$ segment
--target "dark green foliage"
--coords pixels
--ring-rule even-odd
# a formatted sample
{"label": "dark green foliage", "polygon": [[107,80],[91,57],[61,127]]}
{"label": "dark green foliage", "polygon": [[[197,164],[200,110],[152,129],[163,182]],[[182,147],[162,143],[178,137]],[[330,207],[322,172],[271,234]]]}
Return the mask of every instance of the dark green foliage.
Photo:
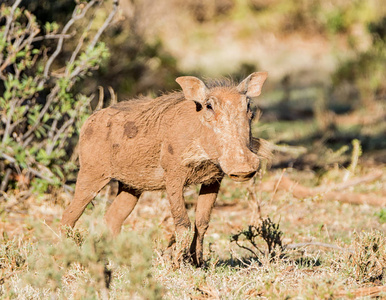
{"label": "dark green foliage", "polygon": [[[236,234],[231,236],[231,242],[235,242],[238,246],[249,251],[258,259],[260,255],[267,256],[273,258],[277,255],[276,251],[279,250],[280,252],[284,250],[283,246],[282,241],[283,232],[279,228],[279,224],[274,223],[269,217],[261,220],[261,224],[259,226],[251,225],[248,226],[248,229],[242,231]],[[259,246],[259,239],[262,239],[266,244],[268,250],[262,250]],[[248,247],[244,244],[247,243]]]}
{"label": "dark green foliage", "polygon": [[[367,51],[356,51],[356,55],[354,58],[343,61],[334,73],[332,78],[335,86],[338,87],[346,82],[353,84],[360,94],[361,100],[365,105],[372,101],[384,99],[386,98],[386,87],[384,78],[386,78],[386,71],[384,66],[386,65],[386,39],[385,41],[386,24],[385,17],[376,23],[374,21],[367,26],[372,38],[372,45]],[[354,50],[356,50],[354,44],[353,46]]]}
{"label": "dark green foliage", "polygon": [[379,222],[382,223],[386,223],[386,208],[383,208],[375,215],[379,218]]}
{"label": "dark green foliage", "polygon": [[[90,111],[89,104],[93,97],[78,93],[73,86],[97,68],[110,55],[104,43],[98,42],[99,32],[93,38],[87,27],[83,30],[82,36],[77,42],[72,44],[71,55],[64,63],[56,60],[63,50],[63,46],[71,36],[69,33],[74,23],[83,18],[96,1],[90,1],[88,5],[80,4],[76,5],[73,16],[67,19],[66,25],[60,27],[56,22],[42,24],[27,10],[21,7],[19,0],[11,6],[1,5],[0,30],[0,109],[1,114],[0,131],[0,168],[1,172],[2,190],[7,190],[8,186],[22,190],[30,187],[39,192],[47,191],[48,187],[63,185],[70,174],[76,169],[73,140],[78,135],[78,130]],[[51,40],[50,49],[40,42],[46,39]],[[90,34],[90,39],[85,42],[83,38]]]}

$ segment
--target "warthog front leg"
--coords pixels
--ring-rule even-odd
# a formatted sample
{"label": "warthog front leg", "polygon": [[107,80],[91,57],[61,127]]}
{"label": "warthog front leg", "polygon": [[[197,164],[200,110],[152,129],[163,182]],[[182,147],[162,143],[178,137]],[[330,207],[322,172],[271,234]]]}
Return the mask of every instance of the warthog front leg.
{"label": "warthog front leg", "polygon": [[174,258],[173,259],[176,267],[179,267],[180,261],[189,257],[189,246],[191,239],[191,223],[186,210],[185,205],[183,194],[184,180],[178,177],[175,177],[168,181],[167,179],[166,190],[170,204],[171,210],[175,225],[176,237],[176,248],[173,254]]}
{"label": "warthog front leg", "polygon": [[202,185],[200,191],[196,206],[195,229],[194,237],[190,248],[190,252],[193,259],[194,264],[197,266],[201,266],[203,262],[203,244],[204,236],[206,232],[209,225],[210,217],[220,186],[221,180],[208,185]]}
{"label": "warthog front leg", "polygon": [[121,183],[119,183],[119,187],[118,194],[116,198],[110,206],[107,211],[105,215],[105,220],[109,228],[114,236],[118,235],[120,233],[122,225],[125,220],[130,214],[134,208],[141,194],[139,191],[126,187]]}
{"label": "warthog front leg", "polygon": [[76,185],[74,197],[72,201],[63,214],[61,222],[61,226],[69,226],[72,228],[74,227],[76,222],[82,214],[86,207],[106,184],[110,181],[110,178],[94,175],[99,173],[88,170],[85,172],[81,169],[79,172]]}

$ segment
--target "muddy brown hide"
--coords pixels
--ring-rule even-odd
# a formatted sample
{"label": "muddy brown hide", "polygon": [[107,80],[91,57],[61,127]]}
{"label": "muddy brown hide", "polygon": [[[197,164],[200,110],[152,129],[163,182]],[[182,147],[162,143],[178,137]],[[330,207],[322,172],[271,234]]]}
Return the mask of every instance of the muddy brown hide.
{"label": "muddy brown hide", "polygon": [[[176,78],[183,91],[165,95],[155,99],[139,99],[122,102],[110,107],[96,112],[88,118],[82,128],[80,136],[80,166],[74,198],[63,214],[62,224],[73,227],[87,205],[112,178],[119,182],[118,194],[106,213],[105,220],[113,234],[118,234],[125,219],[131,213],[143,191],[166,189],[176,229],[176,237],[180,242],[180,252],[175,255],[176,259],[190,257],[197,266],[202,264],[202,247],[204,235],[208,227],[210,216],[223,176],[227,173],[233,180],[242,181],[252,178],[259,166],[259,158],[266,156],[267,151],[260,141],[251,136],[251,125],[252,113],[250,109],[251,98],[259,95],[263,84],[268,74],[264,72],[256,72],[249,76],[237,86],[228,81],[213,81],[205,84],[196,77],[187,76]],[[191,224],[184,205],[183,188],[192,184],[202,184],[197,203],[194,236],[189,250],[188,234]]]}

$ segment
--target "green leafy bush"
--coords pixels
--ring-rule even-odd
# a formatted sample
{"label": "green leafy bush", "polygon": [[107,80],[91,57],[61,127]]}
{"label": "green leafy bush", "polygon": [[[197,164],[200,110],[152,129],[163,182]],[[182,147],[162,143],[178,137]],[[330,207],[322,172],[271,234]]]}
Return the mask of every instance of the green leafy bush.
{"label": "green leafy bush", "polygon": [[353,47],[356,52],[355,57],[342,62],[333,75],[333,81],[335,86],[338,87],[347,82],[355,86],[359,93],[361,100],[364,105],[367,105],[378,99],[385,99],[386,95],[386,86],[384,78],[386,77],[386,72],[384,67],[386,63],[386,17],[377,22],[369,23],[368,28],[370,34],[372,38],[372,44],[367,51],[356,51],[354,44]]}
{"label": "green leafy bush", "polygon": [[[102,33],[110,23],[117,9],[116,1],[103,24],[93,36],[89,26],[82,27],[83,32],[76,35],[73,30],[74,24],[85,18],[86,14],[100,1],[92,0],[86,3],[78,3],[75,8],[71,17],[61,30],[55,22],[40,26],[36,18],[27,10],[19,7],[21,0],[17,0],[11,7],[3,4],[0,9],[0,49],[0,155],[1,185],[0,190],[4,191],[10,187],[24,189],[31,186],[40,191],[44,191],[51,186],[58,186],[64,184],[66,176],[76,168],[74,150],[74,139],[81,124],[89,114],[89,108],[93,95],[89,96],[77,92],[75,87],[85,76],[89,76],[91,71],[97,69],[109,55],[106,45],[98,41]],[[63,44],[75,37],[79,38],[64,66],[57,61],[63,50]],[[51,48],[44,46],[46,40],[54,40],[50,44]],[[90,18],[90,26],[94,18]]]}

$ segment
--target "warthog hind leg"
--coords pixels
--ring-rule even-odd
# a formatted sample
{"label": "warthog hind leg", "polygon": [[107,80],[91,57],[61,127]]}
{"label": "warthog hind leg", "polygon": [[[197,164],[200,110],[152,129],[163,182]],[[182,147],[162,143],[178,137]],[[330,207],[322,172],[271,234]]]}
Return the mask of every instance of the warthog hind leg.
{"label": "warthog hind leg", "polygon": [[88,173],[81,170],[79,172],[76,185],[74,198],[71,203],[64,212],[61,222],[61,226],[67,226],[74,227],[76,222],[82,214],[87,205],[90,203],[99,192],[110,180],[110,178],[102,177],[101,176],[97,177],[91,176],[94,174],[88,170]]}
{"label": "warthog hind leg", "polygon": [[105,220],[109,228],[114,236],[118,235],[121,230],[122,225],[125,220],[130,214],[134,208],[141,194],[139,191],[129,188],[120,183],[119,184],[119,189],[118,194],[116,198],[110,206],[107,211],[105,215]]}

